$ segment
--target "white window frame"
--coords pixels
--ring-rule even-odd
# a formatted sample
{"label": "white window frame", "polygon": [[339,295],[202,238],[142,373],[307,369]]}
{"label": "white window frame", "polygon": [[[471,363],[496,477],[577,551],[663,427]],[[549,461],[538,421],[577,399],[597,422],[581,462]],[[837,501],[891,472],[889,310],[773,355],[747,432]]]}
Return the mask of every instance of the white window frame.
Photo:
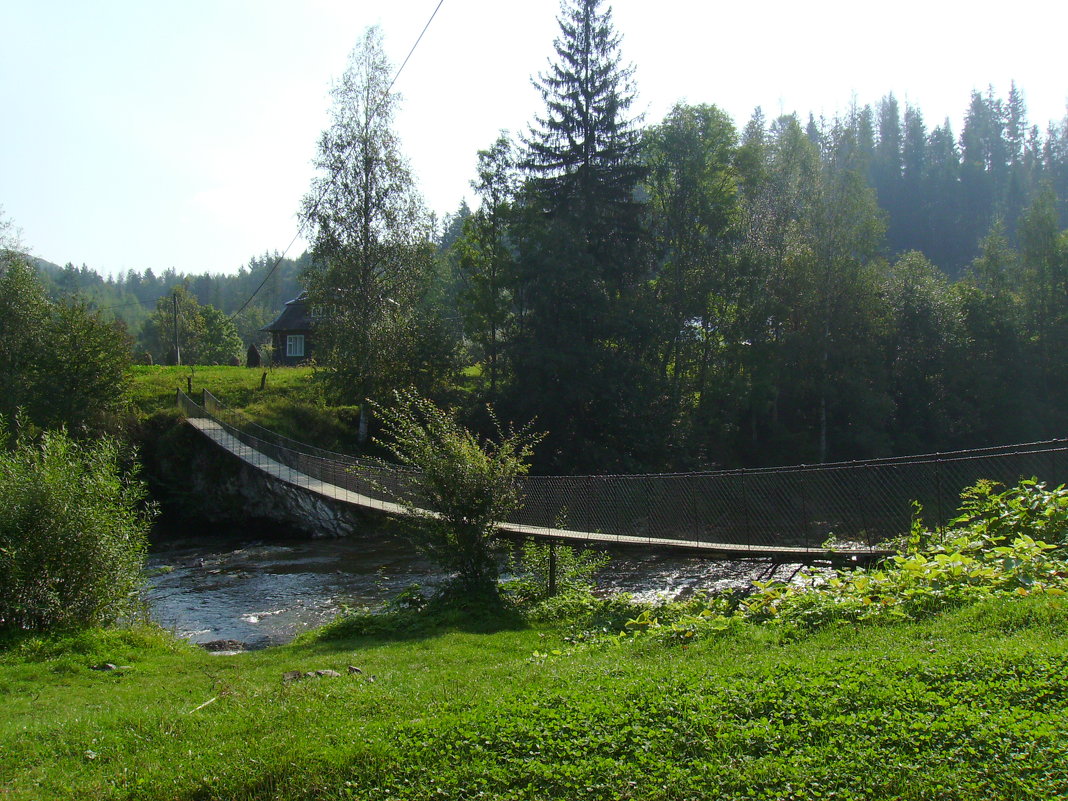
{"label": "white window frame", "polygon": [[303,357],[305,354],[305,339],[304,335],[287,335],[286,342],[286,357]]}

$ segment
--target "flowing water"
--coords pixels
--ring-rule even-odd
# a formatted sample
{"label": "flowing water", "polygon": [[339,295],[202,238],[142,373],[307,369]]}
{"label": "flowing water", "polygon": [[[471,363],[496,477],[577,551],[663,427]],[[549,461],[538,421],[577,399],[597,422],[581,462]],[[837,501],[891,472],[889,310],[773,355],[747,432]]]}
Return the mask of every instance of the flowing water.
{"label": "flowing water", "polygon": [[[446,577],[418,554],[406,540],[384,535],[366,535],[345,539],[306,539],[251,536],[247,533],[171,529],[156,533],[147,562],[151,577],[148,595],[154,620],[196,643],[233,639],[254,648],[287,642],[304,630],[324,624],[346,608],[375,608],[414,583],[430,591]],[[628,548],[609,550],[611,562],[596,579],[600,592],[630,592],[640,599],[675,598],[697,591],[743,587],[772,568],[767,562],[716,561],[683,555]],[[775,574],[784,577],[794,571],[788,566],[779,566]]]}

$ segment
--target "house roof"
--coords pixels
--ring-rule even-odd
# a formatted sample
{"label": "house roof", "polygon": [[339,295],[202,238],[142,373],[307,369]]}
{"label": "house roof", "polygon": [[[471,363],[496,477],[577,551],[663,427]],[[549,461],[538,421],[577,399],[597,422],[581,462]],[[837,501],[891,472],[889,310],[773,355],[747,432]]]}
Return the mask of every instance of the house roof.
{"label": "house roof", "polygon": [[265,326],[261,330],[272,332],[297,331],[310,331],[313,326],[313,319],[308,309],[307,294],[302,292],[298,297],[288,301],[280,315],[271,323]]}

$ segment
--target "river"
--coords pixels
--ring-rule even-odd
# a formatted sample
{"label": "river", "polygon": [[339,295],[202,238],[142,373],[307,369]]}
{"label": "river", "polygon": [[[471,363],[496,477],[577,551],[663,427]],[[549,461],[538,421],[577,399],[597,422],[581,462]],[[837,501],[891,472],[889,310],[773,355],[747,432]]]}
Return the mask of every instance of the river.
{"label": "river", "polygon": [[[155,532],[147,559],[150,586],[147,595],[153,619],[180,636],[199,643],[233,639],[254,648],[284,643],[306,630],[323,624],[345,609],[376,608],[413,583],[430,590],[445,578],[440,570],[417,554],[407,540],[385,535],[366,535],[345,539],[317,539],[256,536],[257,532],[203,531],[172,526]],[[628,592],[640,599],[675,598],[697,591],[744,587],[769,569],[767,562],[715,561],[691,556],[628,548],[608,550],[612,561],[597,577],[598,592]],[[784,577],[794,572],[790,566],[780,566],[775,574]]]}

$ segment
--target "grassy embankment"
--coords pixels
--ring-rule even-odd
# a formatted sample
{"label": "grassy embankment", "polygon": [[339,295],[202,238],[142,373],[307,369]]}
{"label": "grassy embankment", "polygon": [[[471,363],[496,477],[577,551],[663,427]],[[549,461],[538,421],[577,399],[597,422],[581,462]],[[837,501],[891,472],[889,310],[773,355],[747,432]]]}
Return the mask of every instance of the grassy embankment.
{"label": "grassy embankment", "polygon": [[355,450],[358,419],[358,406],[328,406],[323,399],[320,385],[313,379],[313,369],[308,367],[251,368],[222,366],[199,367],[134,366],[129,397],[136,414],[142,419],[176,414],[175,390],[191,387],[195,401],[202,389],[207,389],[229,409],[243,413],[260,425],[282,434],[320,447],[348,452]]}
{"label": "grassy embankment", "polygon": [[[443,627],[393,636],[348,636],[340,625],[293,645],[235,656],[213,656],[144,630],[9,642],[0,654],[0,796],[13,799],[253,799],[437,798],[758,799],[830,798],[1028,799],[1068,797],[1068,604],[1063,597],[997,598],[920,623],[832,625],[810,634],[787,636],[776,626],[747,626],[685,646],[638,638],[616,645],[573,645],[560,629],[522,626],[490,632]],[[334,669],[343,675],[283,682],[284,671]],[[121,666],[114,672],[90,670],[104,661]]]}
{"label": "grassy embankment", "polygon": [[[0,642],[0,796],[16,799],[521,798],[677,799],[1068,798],[1068,597],[1061,588],[1066,570],[1042,557],[1033,541],[1021,541],[980,558],[955,552],[952,540],[939,551],[901,558],[898,568],[804,600],[765,587],[751,622],[737,620],[716,633],[717,617],[691,625],[704,634],[692,640],[645,636],[580,644],[590,626],[493,624],[402,622],[392,634],[360,635],[345,621],[287,647],[217,658],[148,629]],[[273,402],[257,394],[260,372],[230,368],[198,370],[202,383],[234,407]],[[922,612],[925,604],[962,603],[986,580],[1003,587],[999,594],[917,622],[853,622],[887,606]],[[139,377],[144,395],[169,396],[188,371],[150,368]],[[790,604],[802,627],[757,622]],[[285,671],[331,669],[342,675],[283,682]],[[120,666],[114,671],[92,670],[105,661]],[[1031,586],[1053,586],[1052,592],[1029,594]]]}

